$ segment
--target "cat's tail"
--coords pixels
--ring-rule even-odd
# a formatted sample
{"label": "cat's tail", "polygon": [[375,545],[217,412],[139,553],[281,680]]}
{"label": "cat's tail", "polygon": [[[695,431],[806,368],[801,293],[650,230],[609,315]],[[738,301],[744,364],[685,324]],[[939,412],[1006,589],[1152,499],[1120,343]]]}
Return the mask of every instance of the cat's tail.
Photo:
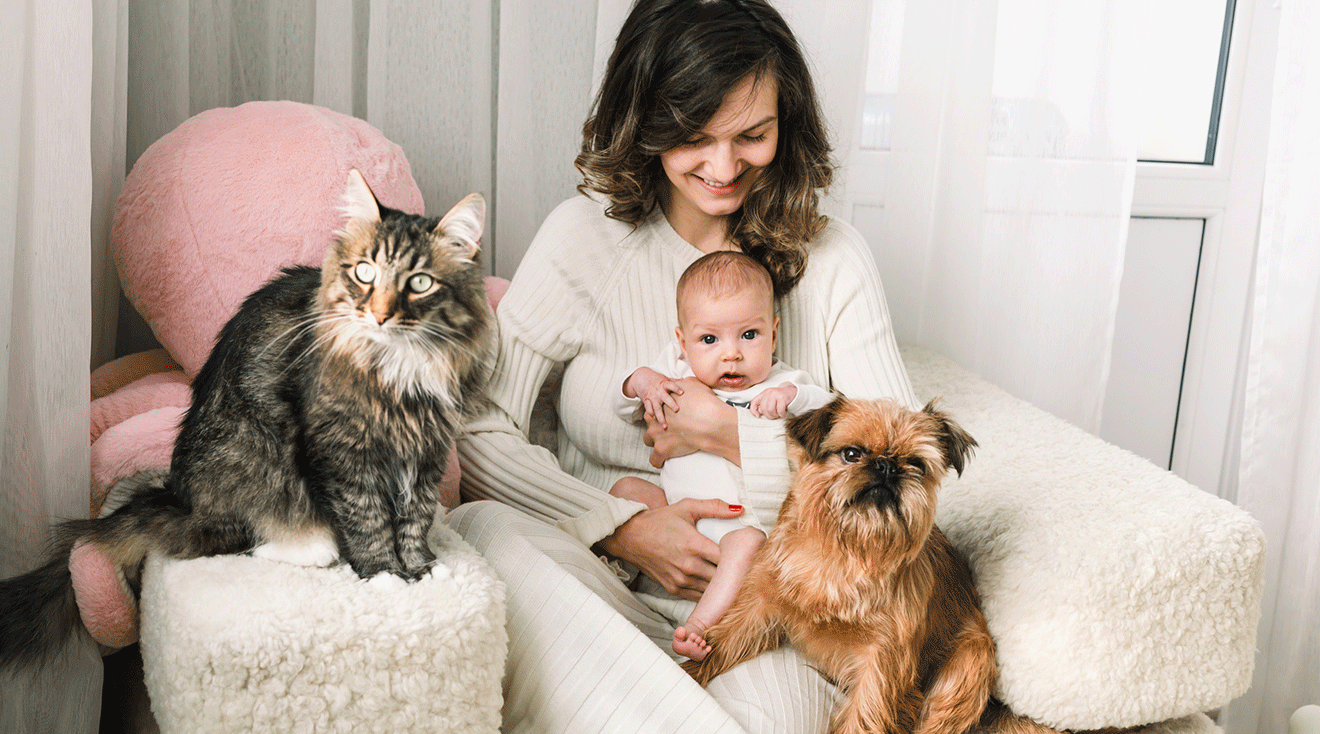
{"label": "cat's tail", "polygon": [[77,543],[83,542],[98,543],[128,578],[136,575],[143,559],[151,549],[176,557],[195,557],[244,550],[243,543],[250,543],[250,535],[241,529],[210,528],[199,533],[185,504],[169,486],[165,472],[145,472],[124,480],[111,493],[128,495],[127,501],[114,512],[100,519],[68,521],[57,526],[46,563],[21,576],[0,581],[0,671],[40,667],[81,627],[69,567],[70,554]]}
{"label": "cat's tail", "polygon": [[0,582],[0,670],[11,670],[39,665],[73,633],[79,622],[69,571],[69,555],[75,541],[61,536],[51,545],[50,560],[36,569],[20,576]]}

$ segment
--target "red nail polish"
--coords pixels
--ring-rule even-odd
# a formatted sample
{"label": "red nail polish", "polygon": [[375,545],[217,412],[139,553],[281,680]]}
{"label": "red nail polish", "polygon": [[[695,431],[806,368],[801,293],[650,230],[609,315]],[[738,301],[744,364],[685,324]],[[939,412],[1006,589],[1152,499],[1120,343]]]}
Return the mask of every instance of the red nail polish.
{"label": "red nail polish", "polygon": [[730,504],[728,508],[732,511],[742,511],[744,507],[740,505]]}

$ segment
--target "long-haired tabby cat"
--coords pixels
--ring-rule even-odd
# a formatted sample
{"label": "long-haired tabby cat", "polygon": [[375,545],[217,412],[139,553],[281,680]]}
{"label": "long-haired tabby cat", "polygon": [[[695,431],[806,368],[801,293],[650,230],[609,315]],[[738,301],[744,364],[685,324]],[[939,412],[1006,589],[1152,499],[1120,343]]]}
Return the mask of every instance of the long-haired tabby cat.
{"label": "long-haired tabby cat", "polygon": [[58,527],[51,561],[28,574],[0,582],[0,668],[15,668],[40,661],[78,625],[67,558],[76,542],[99,543],[130,577],[150,550],[181,558],[245,552],[306,565],[330,565],[341,557],[364,579],[385,571],[413,581],[426,574],[434,558],[426,543],[452,441],[483,388],[493,341],[493,320],[477,259],[486,206],[479,194],[470,195],[439,220],[381,207],[358,171],[351,171],[344,199],[347,221],[320,268],[293,266],[249,296],[221,332],[212,353],[192,383],[192,400],[176,440],[168,472],[141,473],[126,479],[111,493],[129,496],[117,510],[101,519],[69,522]]}

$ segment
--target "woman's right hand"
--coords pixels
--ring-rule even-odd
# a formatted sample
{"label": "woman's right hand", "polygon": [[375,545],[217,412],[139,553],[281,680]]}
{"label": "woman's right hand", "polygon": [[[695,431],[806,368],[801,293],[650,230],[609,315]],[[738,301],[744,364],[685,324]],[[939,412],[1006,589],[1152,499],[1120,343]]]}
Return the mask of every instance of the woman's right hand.
{"label": "woman's right hand", "polygon": [[716,395],[710,388],[694,378],[689,377],[677,381],[682,391],[674,395],[681,409],[664,415],[665,425],[659,418],[645,417],[647,428],[644,438],[645,444],[653,448],[649,463],[658,469],[669,459],[700,451],[715,454],[741,467],[737,410]]}
{"label": "woman's right hand", "polygon": [[599,545],[609,554],[632,563],[672,595],[697,602],[705,590],[719,561],[719,546],[695,529],[696,521],[701,518],[735,518],[742,514],[742,508],[717,500],[683,499],[671,505],[638,513],[617,528],[615,533],[601,540]]}

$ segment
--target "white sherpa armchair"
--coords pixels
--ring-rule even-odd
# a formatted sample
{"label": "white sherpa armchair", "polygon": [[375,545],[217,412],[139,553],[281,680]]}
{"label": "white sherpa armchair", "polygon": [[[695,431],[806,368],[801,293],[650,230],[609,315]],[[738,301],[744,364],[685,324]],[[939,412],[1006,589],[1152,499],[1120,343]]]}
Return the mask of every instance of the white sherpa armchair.
{"label": "white sherpa armchair", "polygon": [[[965,473],[942,489],[938,521],[955,545],[968,554],[996,648],[1001,672],[996,695],[1017,712],[1059,729],[1077,730],[1141,726],[1146,734],[1212,734],[1219,730],[1206,715],[1244,692],[1250,684],[1264,564],[1264,540],[1258,524],[1242,510],[987,383],[934,352],[907,347],[902,353],[918,399],[936,398],[980,444]],[[438,523],[435,540],[444,559],[462,559],[443,583],[373,589],[333,570],[300,568],[245,558],[152,562],[146,574],[142,644],[153,705],[164,731],[242,731],[254,724],[277,730],[300,721],[357,722],[370,731],[409,721],[417,730],[492,732],[498,728],[500,699],[489,694],[503,660],[504,633],[473,610],[491,603],[491,581],[482,576],[483,566],[449,530]],[[241,623],[222,621],[205,600],[217,596],[249,598]],[[348,699],[372,701],[372,711],[333,706]],[[480,696],[462,686],[475,680],[487,681]],[[365,609],[393,609],[360,624]],[[457,607],[455,598],[468,598],[473,609]],[[352,665],[334,661],[335,656],[353,655]],[[435,667],[446,660],[449,677]],[[316,609],[298,610],[311,599]]]}
{"label": "white sherpa armchair", "polygon": [[[948,536],[970,558],[1002,669],[996,694],[1017,712],[1063,730],[1145,726],[1163,732],[1210,732],[1216,729],[1206,714],[1246,691],[1250,681],[1264,564],[1262,530],[1245,512],[988,384],[935,353],[906,348],[904,356],[918,399],[942,398],[942,404],[981,445],[962,478],[949,480],[942,492],[938,520]],[[244,557],[148,561],[141,598],[141,647],[153,709],[163,732],[295,730],[495,732],[499,726],[506,643],[502,586],[487,563],[445,525],[438,523],[431,537],[444,570],[419,584],[365,583],[343,569],[308,569]],[[534,439],[554,440],[552,411],[537,409]],[[261,139],[272,139],[270,111],[256,105],[246,110],[262,117]],[[205,141],[190,141],[189,160],[196,160]],[[284,199],[313,199],[283,190]]]}

